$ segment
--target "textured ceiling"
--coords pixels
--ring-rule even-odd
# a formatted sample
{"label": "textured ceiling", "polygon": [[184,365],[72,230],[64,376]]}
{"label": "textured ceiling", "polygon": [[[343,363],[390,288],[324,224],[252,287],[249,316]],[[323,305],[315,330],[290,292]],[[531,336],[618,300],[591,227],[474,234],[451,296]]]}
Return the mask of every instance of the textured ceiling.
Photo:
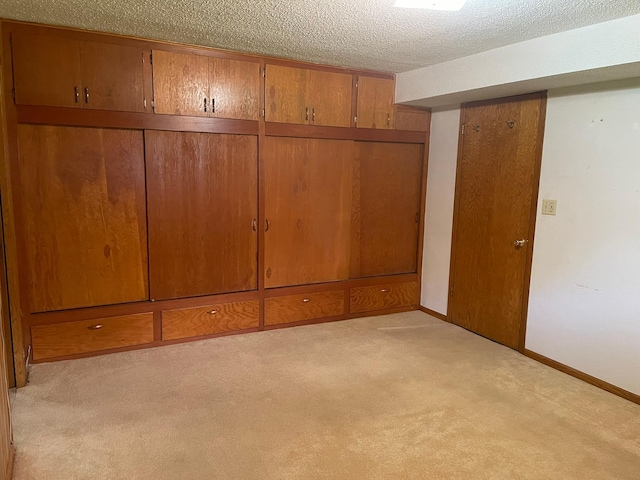
{"label": "textured ceiling", "polygon": [[395,72],[400,72],[445,61],[533,38],[621,17],[640,13],[640,0],[469,0],[460,12],[451,12],[392,8],[393,0],[14,0],[0,0],[0,17],[103,31],[229,49],[336,65]]}

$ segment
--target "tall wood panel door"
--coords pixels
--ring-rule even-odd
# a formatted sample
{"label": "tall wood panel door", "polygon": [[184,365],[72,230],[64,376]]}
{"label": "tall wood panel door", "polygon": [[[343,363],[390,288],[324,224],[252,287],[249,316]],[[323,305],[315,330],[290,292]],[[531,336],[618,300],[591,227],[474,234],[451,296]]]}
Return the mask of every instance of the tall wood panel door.
{"label": "tall wood panel door", "polygon": [[266,65],[266,74],[265,85],[266,95],[265,120],[269,122],[304,124],[308,124],[311,112],[307,100],[307,92],[309,71],[305,69],[275,65]]}
{"label": "tall wood panel door", "polygon": [[417,268],[418,235],[424,151],[424,146],[417,144],[379,143],[373,142],[355,142],[355,153],[351,248],[351,264],[350,269],[352,278],[415,272]]}
{"label": "tall wood panel door", "polygon": [[265,213],[268,224],[265,236],[265,286],[269,288],[283,286],[335,281],[348,279],[349,270],[349,250],[353,145],[353,141],[266,137],[264,152]]}
{"label": "tall wood panel door", "polygon": [[544,97],[540,94],[530,96],[466,105],[463,111],[464,133],[461,137],[461,145],[458,163],[451,284],[451,298],[449,315],[452,322],[512,348],[518,348],[523,338],[523,310],[528,290],[535,208],[537,197],[544,116]]}
{"label": "tall wood panel door", "polygon": [[144,64],[144,52],[141,48],[98,42],[80,42],[80,50],[83,88],[82,95],[83,108],[137,112],[146,112]]}
{"label": "tall wood panel door", "polygon": [[351,124],[352,94],[353,90],[352,85],[353,77],[349,74],[336,73],[317,70],[309,70],[308,104],[311,110],[310,124],[322,126],[349,127]]}
{"label": "tall wood panel door", "polygon": [[212,57],[209,61],[209,69],[211,116],[218,118],[227,118],[249,120],[259,120],[260,87],[261,83],[260,67],[259,63]]}
{"label": "tall wood panel door", "polygon": [[152,51],[153,59],[153,79],[154,113],[161,114],[195,116],[209,116],[211,107],[209,101],[209,58],[202,55],[185,54],[158,50]]}
{"label": "tall wood panel door", "polygon": [[19,165],[21,189],[22,223],[25,234],[25,250],[28,263],[29,291],[31,310],[37,312],[138,301],[148,299],[145,186],[143,137],[141,131],[20,125],[18,129]]}
{"label": "tall wood panel door", "polygon": [[359,76],[358,80],[357,117],[357,127],[362,128],[391,129],[395,129],[395,110],[394,106],[395,86],[395,80],[365,76]]}
{"label": "tall wood panel door", "polygon": [[146,131],[145,135],[146,147],[151,298],[158,300],[256,289],[257,283],[257,138],[253,136],[153,131]]}
{"label": "tall wood panel door", "polygon": [[20,105],[49,105],[53,106],[82,108],[82,87],[79,43],[75,40],[61,37],[32,35],[13,33],[11,39],[12,45],[15,97],[16,103]]}

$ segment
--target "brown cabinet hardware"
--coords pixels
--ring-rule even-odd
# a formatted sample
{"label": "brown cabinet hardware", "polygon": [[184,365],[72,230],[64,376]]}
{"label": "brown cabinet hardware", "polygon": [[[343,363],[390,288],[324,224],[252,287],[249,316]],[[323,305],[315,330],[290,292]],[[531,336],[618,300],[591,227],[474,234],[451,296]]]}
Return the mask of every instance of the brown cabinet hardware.
{"label": "brown cabinet hardware", "polygon": [[98,330],[103,328],[103,325],[101,324],[95,324],[97,325],[92,325],[88,327],[86,327],[90,330]]}
{"label": "brown cabinet hardware", "polygon": [[89,88],[87,87],[85,87],[84,92],[85,99],[85,103],[87,103],[88,105],[90,96],[89,93]]}
{"label": "brown cabinet hardware", "polygon": [[75,102],[78,103],[80,102],[80,98],[79,87],[75,86],[77,87],[74,87],[75,97]]}

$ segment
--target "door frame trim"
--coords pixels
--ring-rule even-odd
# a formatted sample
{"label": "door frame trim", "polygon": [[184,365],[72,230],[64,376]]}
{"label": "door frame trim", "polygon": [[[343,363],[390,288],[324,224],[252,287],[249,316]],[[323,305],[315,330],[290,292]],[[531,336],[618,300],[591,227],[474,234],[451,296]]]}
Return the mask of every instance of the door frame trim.
{"label": "door frame trim", "polygon": [[[468,107],[474,107],[500,103],[533,99],[540,99],[539,125],[536,146],[536,155],[534,166],[527,254],[523,282],[523,290],[519,334],[518,351],[525,354],[525,344],[532,266],[534,242],[542,158],[542,154],[546,115],[547,91],[473,102],[463,103],[461,107],[458,137],[458,150],[456,164],[456,173],[451,248],[449,276],[449,289],[452,288],[455,277],[455,267],[456,245],[458,226],[458,218],[460,203],[461,162],[465,137],[462,133],[462,127],[466,122],[466,111]],[[455,297],[449,294],[449,299],[447,313],[447,320],[453,324]]]}

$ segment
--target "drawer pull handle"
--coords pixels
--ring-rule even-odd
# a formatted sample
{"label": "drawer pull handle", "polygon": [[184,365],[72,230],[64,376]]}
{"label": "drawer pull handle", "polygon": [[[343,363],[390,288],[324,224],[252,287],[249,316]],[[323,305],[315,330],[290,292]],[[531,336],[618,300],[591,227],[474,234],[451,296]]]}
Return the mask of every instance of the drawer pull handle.
{"label": "drawer pull handle", "polygon": [[210,315],[214,315],[218,313],[218,310],[214,309],[208,312]]}
{"label": "drawer pull handle", "polygon": [[389,290],[385,288],[383,288],[382,290],[381,288],[381,293],[385,293],[389,292]]}
{"label": "drawer pull handle", "polygon": [[97,324],[88,327],[89,330],[98,330],[103,328],[103,325],[101,324]]}
{"label": "drawer pull handle", "polygon": [[306,303],[310,302],[310,299],[309,298],[305,298],[301,301],[304,303]]}

